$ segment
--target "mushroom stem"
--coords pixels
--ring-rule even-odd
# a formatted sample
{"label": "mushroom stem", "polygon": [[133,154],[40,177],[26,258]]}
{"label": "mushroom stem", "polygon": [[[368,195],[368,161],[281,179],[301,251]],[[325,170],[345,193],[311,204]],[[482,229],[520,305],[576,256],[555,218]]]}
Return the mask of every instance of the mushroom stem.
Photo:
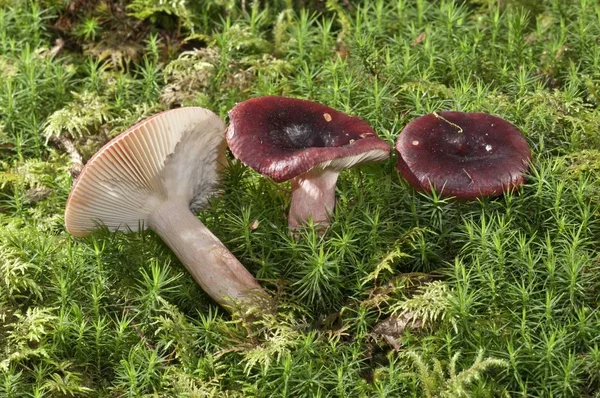
{"label": "mushroom stem", "polygon": [[222,243],[189,209],[189,204],[182,200],[168,200],[160,205],[153,211],[148,220],[149,226],[173,251],[203,290],[218,303],[228,308],[233,305],[240,304],[245,307],[259,295],[268,297],[267,293],[261,288],[255,279],[237,259]]}
{"label": "mushroom stem", "polygon": [[315,225],[326,226],[329,224],[330,217],[334,210],[335,204],[335,188],[339,172],[330,168],[320,169],[311,170],[295,178],[291,179],[291,202],[288,220],[289,229],[293,230],[300,225],[306,224],[311,217]]}

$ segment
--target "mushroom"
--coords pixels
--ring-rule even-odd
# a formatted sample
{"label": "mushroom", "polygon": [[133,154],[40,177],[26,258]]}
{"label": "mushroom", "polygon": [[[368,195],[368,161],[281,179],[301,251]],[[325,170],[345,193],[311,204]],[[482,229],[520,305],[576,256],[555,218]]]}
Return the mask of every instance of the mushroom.
{"label": "mushroom", "polygon": [[88,236],[102,224],[111,231],[122,230],[136,231],[147,227],[153,230],[173,251],[207,294],[221,305],[248,304],[258,294],[264,294],[256,280],[219,240],[192,212],[203,207],[216,190],[219,168],[224,159],[224,139],[225,125],[219,117],[210,111],[199,107],[189,107],[162,112],[138,123],[106,144],[87,163],[73,186],[66,205],[65,222],[67,232],[78,237]]}
{"label": "mushroom", "polygon": [[350,116],[319,103],[298,99],[273,96],[264,96],[239,103],[229,112],[230,122],[226,135],[228,144],[234,156],[248,166],[278,182],[290,180],[292,189],[288,225],[292,230],[311,219],[315,225],[326,226],[334,209],[336,181],[341,170],[363,163],[380,161],[389,157],[390,147],[387,142],[379,138],[366,122],[357,117]]}
{"label": "mushroom", "polygon": [[430,192],[434,189],[444,196],[453,196],[460,199],[471,199],[488,196],[496,196],[520,186],[525,180],[524,174],[527,170],[531,155],[529,147],[520,130],[510,123],[499,117],[483,113],[469,113],[449,111],[430,114],[417,118],[404,127],[396,143],[398,158],[397,169],[410,185],[419,190]]}

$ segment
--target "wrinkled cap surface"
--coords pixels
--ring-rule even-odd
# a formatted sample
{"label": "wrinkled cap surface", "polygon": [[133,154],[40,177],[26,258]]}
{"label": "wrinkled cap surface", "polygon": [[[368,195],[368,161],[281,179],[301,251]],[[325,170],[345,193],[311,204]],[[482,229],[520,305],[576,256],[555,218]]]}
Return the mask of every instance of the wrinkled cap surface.
{"label": "wrinkled cap surface", "polygon": [[361,163],[383,160],[389,156],[390,148],[386,141],[379,138],[368,124],[360,118],[347,115],[334,109],[312,101],[274,96],[266,96],[248,100],[238,104],[229,112],[230,122],[226,136],[228,144],[234,156],[260,173],[268,176],[279,182],[287,180],[317,167],[328,167],[342,169]]}
{"label": "wrinkled cap surface", "polygon": [[214,193],[218,180],[219,162],[223,160],[225,126],[222,120],[209,110],[197,107],[187,107],[162,112],[138,123],[106,144],[88,161],[73,186],[66,205],[65,222],[67,231],[74,236],[87,236],[101,225],[111,230],[138,230],[157,205],[167,200],[175,199],[187,202],[192,210],[202,207]]}
{"label": "wrinkled cap surface", "polygon": [[410,122],[400,134],[396,144],[398,155],[397,169],[406,180],[415,188],[430,192],[432,185],[437,192],[444,196],[452,196],[462,199],[472,199],[480,197],[499,195],[522,184],[531,156],[529,147],[520,130],[510,123],[498,117],[483,113],[440,112],[420,117]]}

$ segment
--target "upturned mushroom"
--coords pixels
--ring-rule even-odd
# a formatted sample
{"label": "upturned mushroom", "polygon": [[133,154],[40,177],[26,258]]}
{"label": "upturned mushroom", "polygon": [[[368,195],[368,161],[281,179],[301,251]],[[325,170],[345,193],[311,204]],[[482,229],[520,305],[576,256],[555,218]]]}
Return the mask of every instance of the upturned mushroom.
{"label": "upturned mushroom", "polygon": [[292,189],[288,225],[292,230],[312,219],[314,225],[327,226],[335,205],[335,187],[340,171],[362,163],[381,161],[389,157],[390,147],[387,142],[379,138],[368,124],[358,117],[350,116],[329,107],[312,101],[274,96],[264,96],[239,103],[229,112],[230,122],[226,135],[228,144],[235,157],[261,174],[268,176],[277,182],[290,180]]}
{"label": "upturned mushroom", "polygon": [[396,142],[398,157],[397,169],[410,185],[419,190],[429,192],[434,189],[442,196],[451,196],[461,199],[472,199],[489,196],[497,196],[506,191],[510,191],[522,184],[531,158],[531,153],[527,142],[518,128],[499,117],[483,113],[469,113],[450,111],[429,114],[413,120],[403,129]]}
{"label": "upturned mushroom", "polygon": [[66,205],[65,221],[67,232],[78,237],[88,236],[101,225],[111,230],[133,231],[147,227],[153,230],[174,252],[204,291],[218,303],[225,306],[240,305],[247,306],[257,297],[266,294],[248,271],[219,240],[192,212],[201,209],[215,192],[220,165],[224,158],[224,139],[225,125],[219,117],[210,111],[199,107],[189,107],[162,112],[135,125],[109,142],[88,161],[74,185]]}

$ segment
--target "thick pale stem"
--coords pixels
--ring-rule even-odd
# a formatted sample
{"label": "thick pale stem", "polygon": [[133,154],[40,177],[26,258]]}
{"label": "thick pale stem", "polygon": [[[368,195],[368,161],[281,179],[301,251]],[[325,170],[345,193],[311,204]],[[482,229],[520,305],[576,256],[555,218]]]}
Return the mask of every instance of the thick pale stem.
{"label": "thick pale stem", "polygon": [[204,291],[218,303],[227,307],[241,304],[245,306],[258,297],[268,297],[267,293],[261,288],[255,279],[237,259],[220,241],[188,208],[188,204],[183,201],[170,200],[157,207],[149,218],[149,225],[173,251]]}
{"label": "thick pale stem", "polygon": [[288,222],[289,228],[293,230],[298,226],[307,223],[312,218],[314,224],[325,226],[329,225],[330,215],[333,213],[335,204],[335,188],[339,172],[331,169],[319,169],[317,170],[312,170],[291,180],[292,193],[291,194],[291,202]]}

